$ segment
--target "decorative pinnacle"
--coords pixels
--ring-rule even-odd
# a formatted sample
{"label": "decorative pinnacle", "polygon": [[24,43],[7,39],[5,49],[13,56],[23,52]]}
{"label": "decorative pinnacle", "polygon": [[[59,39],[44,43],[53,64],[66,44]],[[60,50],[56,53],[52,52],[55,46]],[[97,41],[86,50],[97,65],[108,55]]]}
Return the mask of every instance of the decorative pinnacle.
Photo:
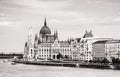
{"label": "decorative pinnacle", "polygon": [[46,18],[45,17],[44,26],[47,26]]}

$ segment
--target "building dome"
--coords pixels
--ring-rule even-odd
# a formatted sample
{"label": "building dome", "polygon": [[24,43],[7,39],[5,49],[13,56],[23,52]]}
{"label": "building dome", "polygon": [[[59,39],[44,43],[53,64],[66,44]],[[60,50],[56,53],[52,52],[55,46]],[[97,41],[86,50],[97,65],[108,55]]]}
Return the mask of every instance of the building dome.
{"label": "building dome", "polygon": [[47,25],[46,20],[45,18],[44,26],[41,28],[40,33],[41,34],[51,34],[51,32],[48,26]]}
{"label": "building dome", "polygon": [[50,27],[44,26],[43,26],[40,31],[40,34],[51,34],[51,32],[49,28]]}

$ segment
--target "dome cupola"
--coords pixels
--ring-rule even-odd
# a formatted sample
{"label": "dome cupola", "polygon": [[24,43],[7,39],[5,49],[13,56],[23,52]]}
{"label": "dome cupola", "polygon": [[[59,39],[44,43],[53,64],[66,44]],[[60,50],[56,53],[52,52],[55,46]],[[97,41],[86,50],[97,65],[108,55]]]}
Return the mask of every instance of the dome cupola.
{"label": "dome cupola", "polygon": [[41,28],[40,33],[41,34],[51,34],[51,32],[48,26],[47,25],[46,19],[45,17],[44,26]]}

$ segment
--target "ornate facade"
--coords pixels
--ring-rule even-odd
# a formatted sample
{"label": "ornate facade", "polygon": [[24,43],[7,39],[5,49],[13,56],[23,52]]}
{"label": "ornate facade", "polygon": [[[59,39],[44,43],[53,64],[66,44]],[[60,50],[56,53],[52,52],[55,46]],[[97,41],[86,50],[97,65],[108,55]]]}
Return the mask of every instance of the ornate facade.
{"label": "ornate facade", "polygon": [[[35,35],[34,43],[31,42],[33,41],[27,41],[25,45],[24,54],[24,59],[26,60],[33,61],[33,59],[38,61],[41,60],[39,61],[44,60],[54,59],[56,60],[62,58],[60,59],[65,58],[71,58],[71,46],[69,42],[67,41],[59,41],[58,38],[58,34],[56,30],[53,35],[51,32],[51,31],[47,25],[46,19],[45,18],[44,25],[41,29],[38,35]],[[30,39],[32,35],[30,35],[30,38],[29,36],[28,40]]]}
{"label": "ornate facade", "polygon": [[[37,60],[35,61],[47,60],[51,60],[49,59],[56,60],[68,59],[71,60],[79,60],[88,61],[93,60],[99,58],[103,59],[105,55],[107,57],[107,59],[112,57],[119,58],[120,58],[120,41],[109,41],[114,39],[110,38],[97,38],[93,37],[92,31],[88,32],[86,31],[83,37],[81,38],[71,39],[67,41],[60,41],[58,38],[58,33],[56,30],[52,35],[52,33],[48,26],[47,25],[46,19],[45,19],[43,27],[41,28],[39,33],[35,35],[35,39],[33,41],[32,37],[32,33],[31,31],[28,35],[28,39],[26,43],[25,42],[24,53],[24,60],[30,61]],[[102,44],[98,41],[108,41],[107,43],[103,44],[102,42]]]}

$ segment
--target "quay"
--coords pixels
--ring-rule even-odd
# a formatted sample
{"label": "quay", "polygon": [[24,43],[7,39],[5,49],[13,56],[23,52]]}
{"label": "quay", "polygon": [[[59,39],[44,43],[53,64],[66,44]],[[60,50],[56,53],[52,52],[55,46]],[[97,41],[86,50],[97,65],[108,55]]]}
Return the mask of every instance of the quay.
{"label": "quay", "polygon": [[114,66],[109,64],[105,64],[95,63],[85,63],[71,62],[59,62],[45,61],[38,61],[40,62],[35,61],[31,61],[17,60],[13,60],[12,62],[25,64],[34,65],[39,65],[52,66],[56,66],[69,67],[73,67],[84,68],[88,68],[101,69],[114,69]]}
{"label": "quay", "polygon": [[25,64],[34,65],[40,65],[53,66],[58,66],[71,67],[76,67],[78,65],[76,63],[72,63],[62,62],[58,62],[46,61],[42,61],[36,62],[38,61],[29,61],[17,60],[13,60],[12,62]]}
{"label": "quay", "polygon": [[85,64],[80,64],[80,68],[81,67],[93,68],[102,69],[112,69],[111,65],[107,64],[94,63],[83,63]]}

